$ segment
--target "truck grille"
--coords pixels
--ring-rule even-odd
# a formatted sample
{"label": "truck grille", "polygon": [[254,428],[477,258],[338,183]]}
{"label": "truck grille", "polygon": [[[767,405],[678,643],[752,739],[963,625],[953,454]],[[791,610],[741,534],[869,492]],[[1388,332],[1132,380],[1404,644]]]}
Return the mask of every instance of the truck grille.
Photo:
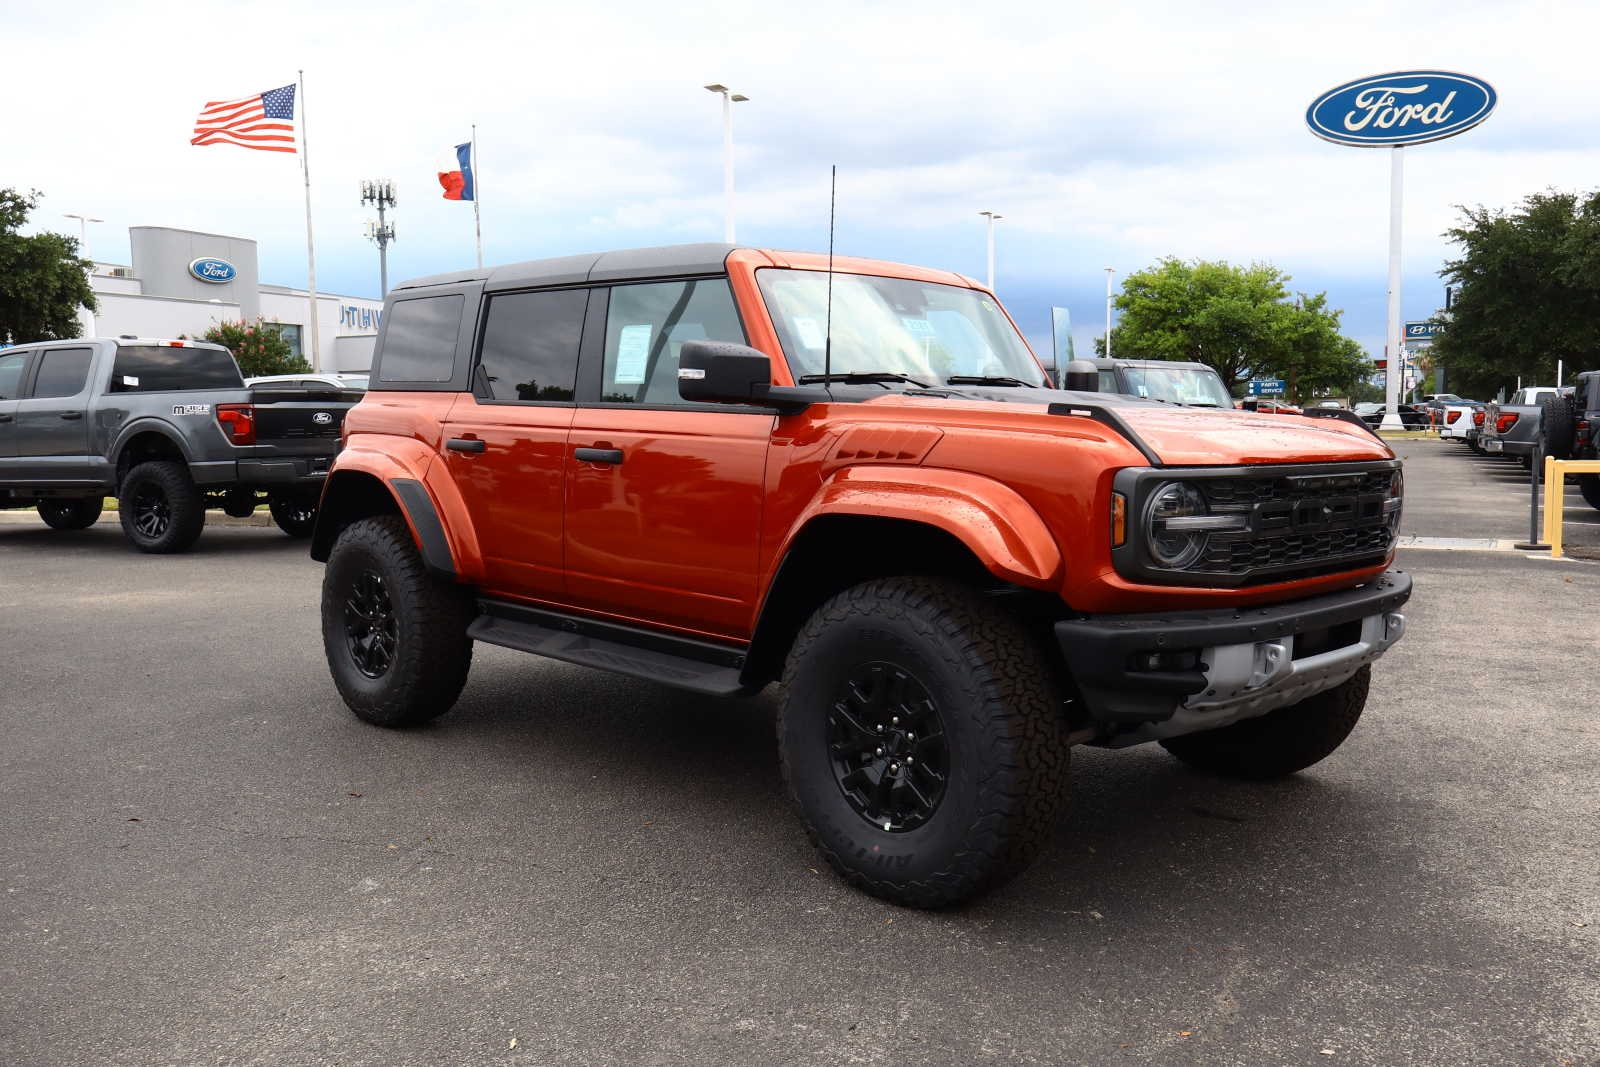
{"label": "truck grille", "polygon": [[1144,517],[1149,496],[1170,482],[1188,482],[1202,490],[1209,516],[1235,518],[1235,527],[1206,532],[1203,548],[1180,568],[1161,567],[1134,543],[1114,553],[1118,569],[1128,576],[1174,584],[1240,586],[1291,580],[1382,563],[1394,546],[1399,526],[1400,469],[1395,461],[1377,463],[1286,466],[1264,475],[1264,468],[1139,471],[1131,481],[1132,515]]}

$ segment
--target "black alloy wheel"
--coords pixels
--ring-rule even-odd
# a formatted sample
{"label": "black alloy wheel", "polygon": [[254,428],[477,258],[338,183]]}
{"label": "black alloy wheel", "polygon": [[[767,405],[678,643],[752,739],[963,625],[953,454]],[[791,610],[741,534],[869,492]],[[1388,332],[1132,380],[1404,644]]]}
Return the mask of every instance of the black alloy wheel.
{"label": "black alloy wheel", "polygon": [[923,825],[934,814],[943,798],[950,771],[950,758],[938,709],[923,682],[902,667],[882,661],[860,664],[846,677],[827,717],[827,739],[834,776],[849,805],[870,824],[889,832],[906,832]]}
{"label": "black alloy wheel", "polygon": [[154,540],[160,538],[170,529],[172,518],[171,506],[159,486],[145,485],[134,497],[130,504],[134,528],[144,537]]}
{"label": "black alloy wheel", "polygon": [[269,498],[269,511],[276,525],[285,533],[294,538],[310,537],[314,533],[318,504],[317,498],[306,496],[286,496]]}
{"label": "black alloy wheel", "polygon": [[194,484],[186,467],[181,462],[158,460],[137,464],[126,474],[119,491],[119,518],[125,535],[134,546],[143,552],[160,553],[179,552],[191,547],[202,531],[205,520],[205,499]]}
{"label": "black alloy wheel", "polygon": [[382,576],[372,570],[365,570],[357,577],[345,602],[344,611],[345,637],[350,656],[358,670],[368,678],[376,679],[385,676],[392,664],[398,636],[397,623],[393,604]]}

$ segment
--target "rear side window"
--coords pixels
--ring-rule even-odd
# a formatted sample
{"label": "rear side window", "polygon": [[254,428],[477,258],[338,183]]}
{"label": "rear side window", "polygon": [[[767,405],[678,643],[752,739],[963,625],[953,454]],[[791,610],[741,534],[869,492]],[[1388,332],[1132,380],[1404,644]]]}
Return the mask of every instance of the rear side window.
{"label": "rear side window", "polygon": [[231,354],[221,349],[160,346],[124,346],[117,349],[109,390],[113,392],[159,392],[243,388],[243,378]]}
{"label": "rear side window", "polygon": [[388,312],[380,361],[380,381],[396,383],[443,383],[452,379],[459,331],[465,298],[462,293],[397,301]]}
{"label": "rear side window", "polygon": [[743,343],[746,339],[726,279],[717,279],[616,286],[610,292],[600,400],[605,403],[683,404],[676,385],[681,344],[692,339]]}
{"label": "rear side window", "polygon": [[32,392],[33,398],[71,397],[80,393],[87,383],[93,349],[86,347],[50,350],[43,352]]}
{"label": "rear side window", "polygon": [[573,401],[579,349],[588,297],[587,289],[501,294],[490,299],[485,321],[479,367],[480,381],[486,384],[492,398],[497,401],[564,402]]}
{"label": "rear side window", "polygon": [[1120,392],[1115,371],[1111,370],[1100,370],[1099,375],[1099,387],[1098,391],[1115,394]]}
{"label": "rear side window", "polygon": [[22,375],[27,365],[30,352],[7,353],[0,352],[0,400],[17,400]]}

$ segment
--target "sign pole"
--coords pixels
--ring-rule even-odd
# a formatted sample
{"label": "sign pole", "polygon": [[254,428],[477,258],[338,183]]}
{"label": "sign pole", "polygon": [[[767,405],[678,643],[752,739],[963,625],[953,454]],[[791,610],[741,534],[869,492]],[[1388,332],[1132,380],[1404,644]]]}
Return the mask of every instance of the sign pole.
{"label": "sign pole", "polygon": [[1405,358],[1401,343],[1401,259],[1403,180],[1403,145],[1394,145],[1391,150],[1391,201],[1388,281],[1387,333],[1386,408],[1380,428],[1400,430],[1404,427],[1398,411]]}
{"label": "sign pole", "polygon": [[320,357],[320,338],[311,200],[311,187],[309,175],[306,98],[304,88],[303,69],[299,73],[300,141],[300,151],[305,187],[307,248],[308,256],[308,324],[311,346],[311,367],[313,372],[320,372],[322,368]]}

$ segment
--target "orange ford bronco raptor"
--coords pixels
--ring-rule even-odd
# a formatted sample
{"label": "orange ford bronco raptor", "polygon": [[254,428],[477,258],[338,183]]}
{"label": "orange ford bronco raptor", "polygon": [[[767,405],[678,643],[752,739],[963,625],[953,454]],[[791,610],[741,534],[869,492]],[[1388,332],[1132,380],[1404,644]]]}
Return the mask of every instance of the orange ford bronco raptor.
{"label": "orange ford bronco raptor", "polygon": [[[400,285],[387,298],[368,395],[350,412],[317,517],[312,556],[326,562],[321,614],[326,653],[337,688],[358,717],[388,727],[416,726],[448,711],[462,690],[477,640],[725,697],[783,684],[778,728],[783,776],[806,829],[833,867],[858,887],[905,905],[947,906],[995,886],[1024,866],[1048,839],[1075,743],[1115,748],[1154,741],[1198,769],[1249,779],[1291,774],[1328,756],[1352,730],[1367,698],[1371,665],[1402,634],[1411,579],[1390,570],[1401,510],[1401,464],[1370,432],[1333,417],[1272,418],[1054,388],[995,295],[963,275],[876,262],[709,244],[566,257],[429,277]],[[1075,369],[1068,384],[1094,389],[1093,367]]]}

